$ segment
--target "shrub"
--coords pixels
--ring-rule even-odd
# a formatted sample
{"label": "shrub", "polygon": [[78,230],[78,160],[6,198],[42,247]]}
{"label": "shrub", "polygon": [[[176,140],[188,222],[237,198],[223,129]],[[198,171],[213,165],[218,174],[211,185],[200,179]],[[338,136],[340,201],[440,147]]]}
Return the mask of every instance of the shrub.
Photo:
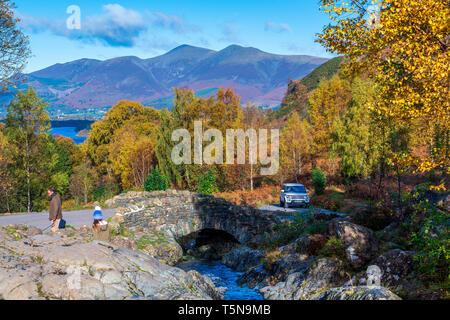
{"label": "shrub", "polygon": [[440,211],[435,208],[429,208],[429,214],[423,216],[424,208],[429,206],[421,204],[417,209],[416,213],[410,221],[410,228],[414,230],[411,234],[411,240],[413,247],[418,253],[414,258],[419,271],[423,277],[432,282],[441,282],[450,280],[450,266],[449,262],[450,256],[450,240],[448,236],[448,228],[450,221],[450,214]]}
{"label": "shrub", "polygon": [[334,237],[330,237],[329,239],[321,250],[320,253],[321,255],[329,257],[334,257],[342,259],[345,259],[345,249],[342,240]]}
{"label": "shrub", "polygon": [[329,224],[329,221],[325,222],[317,221],[313,223],[306,228],[305,234],[311,234],[309,235],[316,234],[324,234]]}
{"label": "shrub", "polygon": [[352,222],[356,224],[364,226],[371,229],[375,231],[381,230],[388,226],[393,220],[393,215],[391,211],[387,208],[382,206],[374,207],[376,206],[370,206],[372,207],[362,208],[357,210],[352,216]]}
{"label": "shrub", "polygon": [[69,210],[76,209],[80,207],[80,202],[75,199],[70,199],[62,202],[62,209],[65,210]]}
{"label": "shrub", "polygon": [[315,193],[315,194],[320,195],[324,193],[327,183],[327,179],[325,174],[320,168],[316,168],[312,170],[312,182],[314,187]]}
{"label": "shrub", "polygon": [[153,169],[150,175],[148,175],[145,181],[144,186],[145,191],[151,192],[154,191],[165,191],[168,187],[168,180],[166,176],[162,174],[158,168],[154,168],[156,169]]}
{"label": "shrub", "polygon": [[109,182],[106,183],[97,188],[92,192],[92,196],[93,200],[102,203],[108,199],[112,198],[113,196],[117,194],[119,190],[117,186]]}
{"label": "shrub", "polygon": [[305,231],[312,222],[313,220],[313,215],[310,213],[298,213],[293,216],[291,221],[282,223],[275,226],[274,229],[275,233],[269,237],[263,245],[270,248],[282,246],[288,244],[304,234]]}
{"label": "shrub", "polygon": [[210,195],[216,192],[217,192],[216,182],[216,178],[211,170],[208,170],[208,171],[204,177],[200,174],[199,181],[198,192],[203,194],[207,194]]}

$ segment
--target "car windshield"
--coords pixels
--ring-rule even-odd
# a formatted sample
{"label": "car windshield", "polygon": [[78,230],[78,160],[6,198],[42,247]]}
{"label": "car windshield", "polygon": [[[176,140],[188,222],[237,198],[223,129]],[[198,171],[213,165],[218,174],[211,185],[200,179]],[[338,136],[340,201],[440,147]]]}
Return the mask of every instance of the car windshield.
{"label": "car windshield", "polygon": [[303,186],[286,186],[285,191],[286,192],[305,193],[306,193],[305,187]]}

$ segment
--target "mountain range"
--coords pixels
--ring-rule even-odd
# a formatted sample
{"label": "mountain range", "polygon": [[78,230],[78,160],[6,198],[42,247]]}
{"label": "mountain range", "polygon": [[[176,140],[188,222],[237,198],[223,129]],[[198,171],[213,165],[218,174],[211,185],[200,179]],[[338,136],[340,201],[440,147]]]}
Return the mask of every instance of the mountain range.
{"label": "mountain range", "polygon": [[220,51],[216,51],[187,45],[182,45],[160,56],[148,59],[142,59],[132,56],[114,58],[103,61],[92,59],[83,59],[61,64],[56,64],[49,67],[26,75],[25,86],[31,86],[53,106],[60,106],[72,108],[85,108],[108,107],[123,99],[138,101],[150,106],[163,107],[172,104],[173,87],[187,87],[196,91],[198,95],[208,96],[214,93],[220,86],[233,88],[241,98],[243,104],[248,102],[261,106],[271,107],[279,105],[286,91],[289,79],[300,79],[329,59],[302,55],[280,55],[267,53],[255,48],[232,45]]}

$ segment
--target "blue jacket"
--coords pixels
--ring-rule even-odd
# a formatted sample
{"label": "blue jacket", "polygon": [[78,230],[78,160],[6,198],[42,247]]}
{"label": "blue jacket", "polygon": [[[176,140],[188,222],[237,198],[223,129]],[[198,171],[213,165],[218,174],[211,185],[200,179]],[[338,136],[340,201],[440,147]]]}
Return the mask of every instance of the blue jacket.
{"label": "blue jacket", "polygon": [[100,210],[95,210],[93,216],[94,219],[97,220],[102,220],[103,218],[102,211]]}

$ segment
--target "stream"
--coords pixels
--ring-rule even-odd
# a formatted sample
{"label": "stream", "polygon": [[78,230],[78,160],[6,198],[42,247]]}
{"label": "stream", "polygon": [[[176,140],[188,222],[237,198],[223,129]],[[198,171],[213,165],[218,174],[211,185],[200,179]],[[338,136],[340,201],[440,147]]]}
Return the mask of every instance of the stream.
{"label": "stream", "polygon": [[228,289],[223,294],[225,300],[263,300],[263,296],[256,289],[252,289],[246,286],[240,287],[237,283],[238,278],[242,273],[236,271],[222,264],[220,260],[197,260],[186,261],[180,263],[176,266],[186,271],[194,270],[205,276],[208,276],[213,282],[217,288],[224,287]]}

